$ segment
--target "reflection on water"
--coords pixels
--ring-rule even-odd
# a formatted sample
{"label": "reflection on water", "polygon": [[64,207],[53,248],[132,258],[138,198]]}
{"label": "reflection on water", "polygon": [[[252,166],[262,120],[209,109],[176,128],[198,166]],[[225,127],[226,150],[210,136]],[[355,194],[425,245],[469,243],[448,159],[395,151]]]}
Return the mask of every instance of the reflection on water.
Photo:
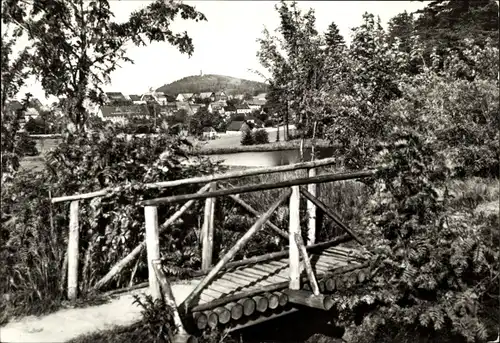
{"label": "reflection on water", "polygon": [[[246,166],[250,167],[267,166],[276,166],[297,163],[300,161],[300,149],[294,150],[269,151],[261,152],[243,152],[224,154],[218,154],[207,156],[213,161],[223,161],[223,164],[229,166]],[[333,148],[318,148],[316,158],[320,159],[332,157],[334,150]],[[304,161],[308,161],[311,160],[311,149],[304,149]]]}

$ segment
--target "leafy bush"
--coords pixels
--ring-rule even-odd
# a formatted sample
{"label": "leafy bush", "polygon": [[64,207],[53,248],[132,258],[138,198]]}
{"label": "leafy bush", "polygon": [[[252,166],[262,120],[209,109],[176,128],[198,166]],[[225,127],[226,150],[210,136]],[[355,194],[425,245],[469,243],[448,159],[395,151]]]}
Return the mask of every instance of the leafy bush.
{"label": "leafy bush", "polygon": [[480,300],[499,287],[492,276],[492,271],[500,268],[500,254],[496,248],[500,238],[491,221],[478,220],[462,215],[458,217],[446,209],[448,204],[448,194],[439,195],[437,190],[443,187],[449,172],[442,154],[436,152],[434,141],[424,138],[416,132],[395,128],[391,140],[376,160],[387,168],[379,173],[379,179],[373,183],[374,197],[367,208],[364,224],[367,229],[367,240],[371,249],[379,258],[379,269],[373,282],[338,296],[338,305],[342,310],[342,320],[355,322],[362,326],[357,329],[359,341],[371,342],[382,339],[377,335],[395,326],[405,328],[405,332],[417,332],[437,341],[462,339],[471,342],[487,339],[486,317],[480,313],[489,313],[488,309],[499,305],[498,291],[488,303]]}
{"label": "leafy bush", "polygon": [[20,159],[25,156],[34,156],[38,154],[36,147],[36,143],[25,133],[22,132],[20,122],[24,114],[22,110],[15,111],[7,110],[2,112],[1,123],[1,167],[2,181],[6,182],[13,178],[20,166]]}
{"label": "leafy bush", "polygon": [[[84,295],[117,262],[144,240],[144,220],[142,208],[135,204],[142,199],[197,191],[199,186],[180,187],[166,190],[146,189],[141,184],[175,179],[215,172],[220,167],[205,159],[193,157],[187,159],[183,149],[187,143],[177,138],[164,135],[153,137],[126,137],[109,128],[99,133],[80,135],[67,134],[61,144],[47,155],[47,165],[44,171],[32,174],[21,172],[7,185],[2,187],[2,232],[6,239],[5,247],[2,251],[6,263],[2,265],[1,294],[10,294],[9,308],[18,307],[17,312],[38,313],[42,310],[35,307],[53,308],[63,297],[65,287],[63,261],[66,249],[69,203],[50,205],[49,192],[54,196],[88,192],[106,188],[113,189],[106,196],[80,202],[79,222],[80,230],[80,292]],[[198,226],[197,217],[201,211],[202,202],[198,202],[181,219],[162,234],[162,254],[168,256],[165,262],[173,268],[198,268],[200,263],[195,230]],[[112,282],[110,286],[128,285],[131,279],[140,281],[147,278],[147,267],[144,260],[140,259],[135,274],[130,271],[123,273]],[[180,207],[175,206],[159,207],[159,222],[163,222]]]}
{"label": "leafy bush", "polygon": [[273,127],[274,123],[274,120],[272,119],[266,119],[264,122],[264,126],[267,127]]}
{"label": "leafy bush", "polygon": [[256,145],[257,144],[265,144],[269,143],[269,136],[267,131],[263,129],[260,129],[253,132],[253,139]]}
{"label": "leafy bush", "polygon": [[[1,231],[3,244],[0,249],[1,258],[3,262],[0,267],[0,273],[4,276],[0,280],[0,293],[9,297],[8,301],[2,302],[2,322],[6,321],[8,317],[25,314],[40,314],[57,308],[64,298],[64,272],[63,263],[66,246],[67,217],[61,210],[54,213],[49,199],[50,183],[46,175],[39,173],[34,174],[22,172],[17,174],[13,181],[2,185],[1,193],[2,199],[1,207],[2,215]],[[63,206],[66,211],[68,206]]]}
{"label": "leafy bush", "polygon": [[154,343],[162,343],[173,342],[173,337],[178,332],[178,328],[175,325],[173,313],[173,309],[167,305],[163,299],[158,299],[154,300],[150,295],[146,295],[142,300],[139,295],[134,295],[134,303],[139,305],[142,309],[141,311],[143,318],[141,322],[143,327],[143,331],[147,331],[152,338]]}
{"label": "leafy bush", "polygon": [[252,134],[251,130],[244,130],[243,132],[242,130],[242,135],[241,142],[240,140],[241,145],[252,145],[256,142],[254,142],[254,138]]}

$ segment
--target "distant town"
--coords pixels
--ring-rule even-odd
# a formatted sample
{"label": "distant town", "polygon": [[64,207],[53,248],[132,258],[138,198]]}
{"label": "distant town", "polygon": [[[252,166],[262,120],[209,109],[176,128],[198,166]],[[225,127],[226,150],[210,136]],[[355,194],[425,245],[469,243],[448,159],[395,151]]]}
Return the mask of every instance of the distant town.
{"label": "distant town", "polygon": [[[272,125],[267,109],[265,109],[267,93],[249,94],[228,94],[224,91],[218,90],[196,93],[180,93],[172,95],[159,91],[151,90],[143,94],[131,94],[127,95],[121,92],[105,92],[103,105],[95,106],[91,112],[96,117],[103,121],[119,125],[129,125],[132,120],[142,119],[148,121],[153,121],[159,118],[176,118],[178,124],[186,123],[187,119],[202,111],[214,115],[219,116],[224,124],[214,128],[209,125],[200,132],[205,138],[213,138],[217,132],[236,133],[241,131],[243,125],[251,125],[253,129]],[[41,113],[49,111],[62,116],[62,112],[55,103],[50,107],[44,106],[38,98],[30,99],[29,105],[25,113],[24,124],[43,121]],[[16,110],[22,108],[22,102],[15,100],[6,105],[11,109]],[[180,132],[188,133],[181,124]]]}

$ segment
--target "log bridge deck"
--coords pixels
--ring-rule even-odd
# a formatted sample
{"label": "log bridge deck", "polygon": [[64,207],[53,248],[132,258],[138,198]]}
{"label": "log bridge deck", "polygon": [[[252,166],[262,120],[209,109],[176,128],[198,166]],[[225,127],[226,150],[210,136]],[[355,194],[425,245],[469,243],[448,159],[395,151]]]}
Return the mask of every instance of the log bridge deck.
{"label": "log bridge deck", "polygon": [[[297,303],[296,298],[290,301],[290,297],[310,294],[311,288],[307,281],[305,270],[301,274],[303,292],[294,294],[288,289],[290,272],[288,264],[288,256],[272,258],[253,264],[235,267],[227,269],[208,284],[193,302],[188,310],[192,319],[192,324],[199,330],[203,330],[209,327],[213,328],[217,326],[232,331],[273,319],[299,310],[301,306],[308,305]],[[328,296],[322,297],[322,302],[318,306],[328,311],[333,303],[330,298],[337,289],[342,289],[365,281],[369,274],[368,259],[357,256],[358,250],[336,246],[317,248],[309,254],[312,267],[318,281],[318,285],[321,293]],[[300,269],[306,269],[302,261]]]}
{"label": "log bridge deck", "polygon": [[[147,184],[147,188],[165,188],[196,184],[206,184],[196,193],[144,200],[137,205],[144,207],[146,239],[119,262],[100,280],[94,285],[94,290],[100,289],[140,256],[141,251],[145,248],[147,252],[150,292],[155,299],[162,298],[173,310],[174,320],[179,330],[175,337],[170,338],[175,342],[197,342],[197,336],[201,331],[219,326],[228,331],[236,330],[294,312],[306,307],[328,310],[334,305],[333,296],[335,291],[366,281],[372,274],[373,256],[364,249],[362,239],[352,230],[343,223],[341,217],[321,201],[317,194],[317,184],[322,183],[376,176],[377,171],[373,170],[336,174],[331,173],[316,175],[317,168],[335,163],[335,159],[331,158],[283,166],[266,168],[258,168],[200,177]],[[177,220],[197,200],[205,200],[202,233],[202,264],[200,274],[204,277],[181,304],[177,304],[161,261],[159,233]],[[227,196],[256,217],[256,222],[226,253],[217,263],[213,264],[214,220],[214,210],[216,197]],[[78,291],[79,239],[78,217],[79,201],[107,195],[113,189],[105,189],[97,192],[52,198],[53,203],[71,201],[68,247],[68,299],[75,300]],[[237,261],[231,261],[255,233],[264,228],[270,229],[289,244],[286,250]],[[307,170],[307,177],[269,183],[223,188],[218,181],[301,169]],[[280,188],[285,190],[265,213],[260,213],[240,198],[239,194]],[[324,212],[345,234],[327,242],[315,243],[316,210]],[[286,232],[272,222],[273,213],[288,200],[289,226]],[[158,222],[158,207],[186,201],[162,226]],[[300,197],[306,198],[308,227],[307,246],[301,233]],[[357,242],[359,248],[340,246],[349,241]]]}

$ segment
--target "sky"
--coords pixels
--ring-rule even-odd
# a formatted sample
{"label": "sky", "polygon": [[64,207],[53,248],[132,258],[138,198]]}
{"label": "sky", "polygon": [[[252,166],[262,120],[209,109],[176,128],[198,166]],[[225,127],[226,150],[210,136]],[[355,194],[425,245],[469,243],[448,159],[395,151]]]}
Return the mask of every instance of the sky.
{"label": "sky", "polygon": [[[258,81],[264,81],[254,70],[264,72],[256,56],[259,46],[256,39],[263,37],[262,31],[266,27],[271,33],[279,26],[279,16],[274,6],[280,2],[272,1],[203,0],[205,1],[183,1],[193,6],[207,17],[207,22],[184,21],[180,18],[173,23],[172,28],[175,32],[187,31],[193,40],[194,52],[191,57],[178,51],[167,43],[153,43],[145,47],[129,46],[128,55],[135,64],[125,63],[110,75],[111,83],[103,87],[107,91],[115,91],[127,94],[141,94],[152,88],[156,88],[187,76],[203,74],[218,74]],[[425,3],[414,1],[298,1],[298,7],[305,11],[312,7],[315,11],[318,32],[325,32],[331,21],[335,22],[346,41],[350,43],[351,29],[361,24],[361,20],[363,12],[369,12],[379,16],[385,29],[390,18],[406,10],[412,12],[424,7]],[[147,5],[150,1],[140,0],[111,0],[110,5],[117,21],[125,21],[132,12]],[[43,103],[50,104],[55,98],[46,98],[40,84],[32,77],[21,91],[20,95],[29,91]]]}

